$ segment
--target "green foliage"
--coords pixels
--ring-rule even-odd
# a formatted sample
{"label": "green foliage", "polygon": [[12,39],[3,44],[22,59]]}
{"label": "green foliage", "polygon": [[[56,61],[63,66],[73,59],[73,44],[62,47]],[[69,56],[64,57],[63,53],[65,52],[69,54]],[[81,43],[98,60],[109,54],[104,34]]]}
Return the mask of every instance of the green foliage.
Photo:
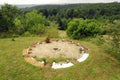
{"label": "green foliage", "polygon": [[[58,29],[62,30],[66,30],[67,29],[67,25],[69,22],[71,20],[75,18],[92,19],[98,19],[100,21],[108,20],[112,21],[116,19],[119,20],[120,18],[119,13],[120,15],[120,10],[119,8],[120,4],[118,3],[107,3],[105,4],[101,3],[97,4],[99,3],[95,4],[79,4],[61,5],[56,5],[42,6],[38,6],[31,8],[31,11],[24,11],[25,9],[19,9],[15,6],[9,5],[10,4],[5,4],[5,5],[1,7],[0,12],[0,32],[4,32],[16,34],[21,35],[27,31],[29,31],[31,35],[32,34],[42,35],[42,34],[46,33],[45,30],[40,29],[43,27],[50,26],[50,22],[46,19],[48,19],[58,24]],[[78,35],[80,35],[76,32],[73,34]],[[91,24],[92,25],[95,23]],[[28,10],[28,7],[27,9]],[[35,9],[37,10],[34,10]],[[41,30],[43,31],[40,31]]]}
{"label": "green foliage", "polygon": [[51,26],[48,27],[46,31],[46,36],[48,36],[50,38],[58,38],[59,37],[59,33],[57,27],[58,26],[53,23],[51,25]]}
{"label": "green foliage", "polygon": [[25,31],[27,32],[24,32],[22,36],[28,37],[26,36],[31,36],[31,33],[29,31]]}
{"label": "green foliage", "polygon": [[68,24],[68,27],[67,32],[68,36],[75,39],[79,39],[90,36],[95,36],[99,34],[101,34],[102,30],[101,31],[101,26],[99,22],[95,20],[91,20],[85,19],[87,20],[79,19],[75,19],[71,20]]}
{"label": "green foliage", "polygon": [[45,33],[46,29],[44,25],[40,24],[37,24],[32,27],[31,28],[29,31],[34,34],[41,35]]}
{"label": "green foliage", "polygon": [[26,15],[26,21],[27,25],[32,26],[36,24],[42,24],[46,26],[50,25],[49,24],[48,20],[40,13],[38,14],[36,10],[31,11],[33,12],[28,12]]}
{"label": "green foliage", "polygon": [[109,39],[110,43],[110,46],[107,52],[109,52],[109,54],[113,56],[119,60],[120,60],[120,55],[119,57],[120,53],[120,20],[115,20],[112,24],[108,24],[106,27],[106,34],[110,35],[108,36],[112,38]]}
{"label": "green foliage", "polygon": [[14,29],[14,33],[19,34],[19,35],[23,34],[25,30],[22,23],[21,24],[21,20],[16,17],[14,20],[14,25],[15,25]]}
{"label": "green foliage", "polygon": [[12,37],[12,41],[15,41],[14,37],[13,39]]}
{"label": "green foliage", "polygon": [[62,30],[66,30],[67,28],[67,24],[69,21],[69,19],[63,18],[62,20],[61,18],[59,22],[58,20],[59,25],[59,29]]}
{"label": "green foliage", "polygon": [[[24,32],[25,31],[23,35],[23,36],[27,36],[28,35],[29,36],[30,34],[41,35],[39,36],[48,35],[51,37],[57,37],[58,36],[58,32],[56,26],[58,25],[56,25],[51,22],[51,23],[50,25],[50,21],[45,18],[40,12],[39,14],[36,10],[32,10],[34,11],[28,12],[25,14],[25,18],[23,21],[23,17],[21,20],[21,22],[24,21],[23,24],[24,28]],[[16,26],[21,24],[20,23],[19,21],[16,21]]]}
{"label": "green foliage", "polygon": [[[31,8],[27,8],[26,10],[30,9],[31,10],[35,9],[39,11],[41,14],[42,12],[44,16],[47,16],[45,17],[52,21],[57,21],[60,30],[66,30],[66,26],[64,26],[68,24],[66,22],[70,21],[68,20],[70,19],[77,18],[92,19],[106,19],[104,20],[109,19],[111,21],[115,20],[119,20],[120,18],[120,10],[119,6],[120,8],[120,3],[114,2],[112,3],[97,3],[91,4],[93,3],[89,4],[77,4],[61,5],[51,5],[35,6]],[[63,19],[67,19],[65,21],[65,23]]]}
{"label": "green foliage", "polygon": [[5,5],[1,7],[0,12],[0,32],[13,32],[14,30],[13,31],[14,27],[14,23],[13,22],[15,18],[18,14],[19,12],[20,14],[20,12],[16,6],[8,5],[10,4],[5,4]]}
{"label": "green foliage", "polygon": [[35,10],[31,11],[32,12],[28,12],[25,14],[26,13],[22,13],[22,11],[15,6],[9,5],[10,4],[5,4],[5,5],[1,7],[0,12],[0,19],[1,17],[0,22],[0,32],[8,32],[5,34],[9,33],[19,35],[23,35],[24,32],[26,37],[26,33],[35,34],[40,35],[44,34],[46,30],[46,26],[49,26],[49,22],[41,13],[37,14],[39,13]]}
{"label": "green foliage", "polygon": [[27,30],[31,33],[40,35],[38,34],[41,34],[45,33],[45,31],[46,28],[45,27],[49,25],[49,21],[41,14],[38,14],[36,10],[32,10],[34,11],[27,13],[25,18],[26,24],[25,23]]}

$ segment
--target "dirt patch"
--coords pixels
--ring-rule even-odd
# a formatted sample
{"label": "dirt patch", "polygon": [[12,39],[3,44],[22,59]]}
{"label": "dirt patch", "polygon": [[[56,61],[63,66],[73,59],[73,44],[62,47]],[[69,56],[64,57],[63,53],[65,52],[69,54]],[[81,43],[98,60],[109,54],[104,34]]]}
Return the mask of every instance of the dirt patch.
{"label": "dirt patch", "polygon": [[[86,51],[88,50],[88,49],[82,45],[81,45],[78,43],[72,41],[66,40],[49,40],[49,43],[45,41],[43,42],[36,42],[30,45],[28,49],[24,49],[23,52],[23,57],[25,58],[26,62],[28,62],[33,65],[36,66],[40,67],[49,66],[49,68],[52,64],[52,67],[56,69],[60,68],[64,68],[72,66],[77,63],[76,62],[76,61],[81,62],[85,60],[86,60],[89,55],[89,53],[88,55]],[[54,60],[51,65],[51,62],[47,62],[46,59],[50,60],[48,59],[52,58],[51,59],[57,58],[55,59],[64,59],[65,58],[66,60],[61,62],[62,61],[60,60],[60,62],[56,63],[55,62]],[[42,61],[40,60],[38,59],[42,59]],[[71,59],[70,61],[68,60]]]}
{"label": "dirt patch", "polygon": [[52,58],[56,58],[60,57],[69,58],[75,58],[76,59],[80,57],[81,55],[80,50],[80,46],[77,45],[67,41],[63,41],[61,40],[59,41],[53,41],[50,43],[44,43],[40,44],[33,48],[32,49],[32,53],[29,55],[34,56],[35,56],[39,58],[45,58],[43,57]]}

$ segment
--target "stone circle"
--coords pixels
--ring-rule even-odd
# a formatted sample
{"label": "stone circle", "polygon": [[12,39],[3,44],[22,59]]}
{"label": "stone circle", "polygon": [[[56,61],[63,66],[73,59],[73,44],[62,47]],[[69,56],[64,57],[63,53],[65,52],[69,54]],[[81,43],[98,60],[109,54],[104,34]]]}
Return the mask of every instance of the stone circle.
{"label": "stone circle", "polygon": [[[56,59],[60,57],[67,59],[70,58],[70,59],[74,59],[79,62],[81,62],[85,60],[89,56],[88,53],[88,49],[79,43],[74,42],[69,40],[50,40],[49,43],[47,43],[48,41],[47,39],[47,42],[46,42],[44,41],[40,42],[36,42],[30,45],[29,48],[28,48],[23,51],[23,55],[26,61],[35,66],[43,67],[46,66],[46,60],[40,61],[38,61],[35,59],[36,57],[40,59],[40,58],[51,59],[53,58]],[[74,65],[75,64],[70,62],[70,61],[67,60],[61,63],[60,62],[58,63],[53,62],[51,65],[52,65],[51,67],[55,69],[62,68],[64,68],[69,67]],[[81,58],[84,57],[84,59]],[[59,68],[58,66],[59,64]]]}

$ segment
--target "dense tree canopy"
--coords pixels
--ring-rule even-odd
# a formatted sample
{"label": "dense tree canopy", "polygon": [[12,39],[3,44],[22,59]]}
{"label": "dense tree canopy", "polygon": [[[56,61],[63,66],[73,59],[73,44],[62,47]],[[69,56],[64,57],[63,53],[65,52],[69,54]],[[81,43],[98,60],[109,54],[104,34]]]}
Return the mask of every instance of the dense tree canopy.
{"label": "dense tree canopy", "polygon": [[[104,3],[88,4],[77,4],[61,5],[53,5],[49,6],[51,5],[41,6],[36,6],[28,9],[28,8],[25,10],[29,10],[36,9],[40,12],[42,12],[44,16],[50,20],[54,21],[58,21],[57,22],[59,25],[59,29],[65,30],[67,26],[64,26],[67,25],[67,24],[62,21],[64,19],[69,20],[67,22],[71,19],[76,18],[91,19],[105,20],[108,19],[111,21],[113,21],[117,19],[118,21],[120,18],[120,3],[115,2],[113,3]],[[64,25],[60,25],[63,24],[64,24]]]}

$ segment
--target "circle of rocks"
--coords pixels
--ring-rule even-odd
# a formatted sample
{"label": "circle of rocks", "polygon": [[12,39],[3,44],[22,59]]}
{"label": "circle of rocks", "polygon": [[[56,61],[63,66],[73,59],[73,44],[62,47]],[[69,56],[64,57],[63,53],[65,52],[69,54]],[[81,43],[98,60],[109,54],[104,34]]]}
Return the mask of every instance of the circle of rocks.
{"label": "circle of rocks", "polygon": [[[37,61],[34,57],[29,55],[31,52],[32,54],[31,49],[36,47],[37,45],[44,44],[46,43],[47,45],[47,43],[43,41],[44,42],[36,42],[32,44],[27,48],[23,50],[23,54],[22,54],[26,62],[27,62],[35,66],[40,67],[45,67],[46,65],[46,61],[42,60],[44,61]],[[80,45],[80,44],[73,41],[67,40],[61,40],[63,42],[70,42],[71,44],[75,44],[75,45],[80,47],[80,50],[82,54],[82,56],[81,56],[75,61],[80,62],[81,62],[85,61],[88,57],[89,56],[88,49],[89,48],[87,48],[82,45]],[[74,65],[72,62],[68,61],[67,61],[63,63],[59,63],[53,62],[51,68],[55,69],[66,68]],[[55,41],[58,42],[59,40],[53,40],[49,42]],[[53,48],[54,50],[58,50],[58,48]]]}

